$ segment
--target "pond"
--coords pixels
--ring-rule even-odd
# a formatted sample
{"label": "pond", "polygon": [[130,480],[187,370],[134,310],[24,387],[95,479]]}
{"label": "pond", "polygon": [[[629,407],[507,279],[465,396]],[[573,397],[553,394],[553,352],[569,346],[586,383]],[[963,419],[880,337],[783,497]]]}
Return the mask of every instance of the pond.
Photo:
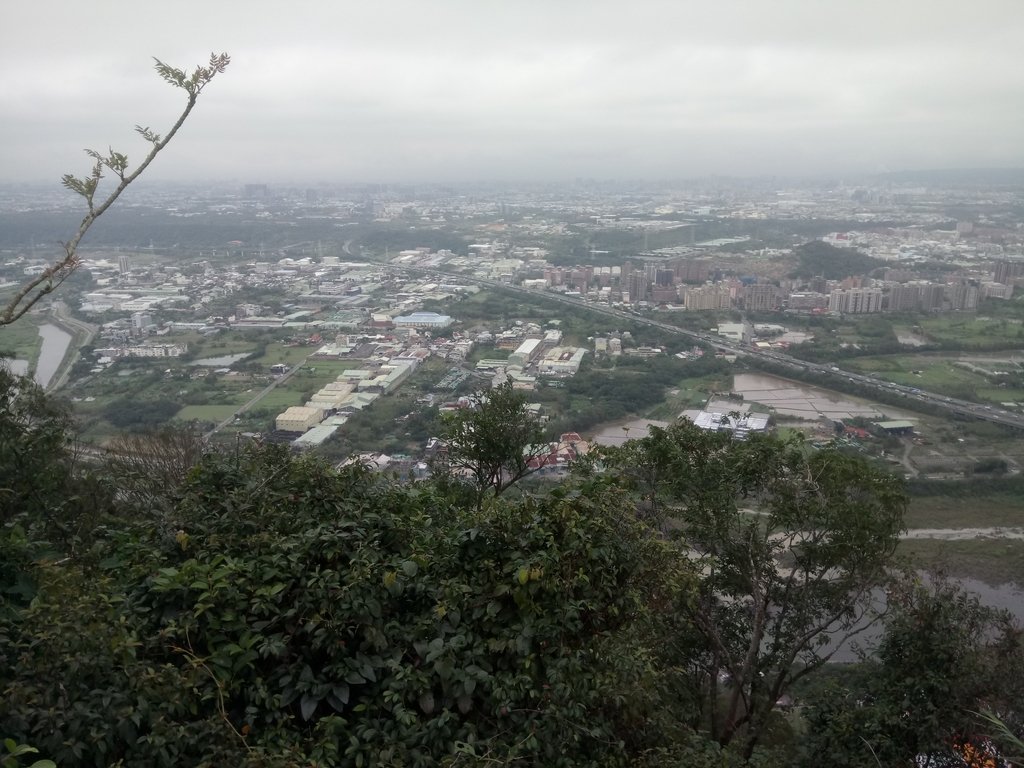
{"label": "pond", "polygon": [[[1008,611],[1019,622],[1024,622],[1024,592],[1014,584],[991,585],[974,578],[949,579],[951,583],[958,583],[965,591],[976,594],[981,604],[993,608]],[[877,624],[867,629],[854,640],[849,641],[840,648],[831,660],[836,663],[846,663],[859,661],[858,649],[868,650],[873,648],[881,637],[883,628],[881,624]],[[885,594],[880,590],[875,590],[874,599],[876,610],[882,610],[885,606]],[[921,577],[927,582],[930,576],[926,573],[921,573]]]}
{"label": "pond", "polygon": [[919,415],[882,404],[766,374],[745,374],[735,375],[732,391],[743,395],[746,400],[772,407],[777,414],[812,420],[822,417],[837,420],[859,417],[871,419],[891,418],[906,419],[918,419]]}
{"label": "pond", "polygon": [[227,367],[234,363],[244,359],[250,356],[253,352],[243,352],[235,354],[212,358],[205,358],[194,361],[195,365],[214,367]]}

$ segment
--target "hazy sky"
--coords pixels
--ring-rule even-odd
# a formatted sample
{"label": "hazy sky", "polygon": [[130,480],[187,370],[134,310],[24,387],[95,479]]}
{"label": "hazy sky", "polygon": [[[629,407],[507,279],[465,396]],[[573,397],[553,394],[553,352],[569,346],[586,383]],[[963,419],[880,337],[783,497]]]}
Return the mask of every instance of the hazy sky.
{"label": "hazy sky", "polygon": [[151,55],[183,68],[207,59],[210,51],[228,51],[234,59],[228,71],[205,91],[193,117],[151,169],[151,179],[233,179],[240,182],[558,180],[576,177],[671,178],[710,174],[803,174],[962,167],[1024,167],[1024,0],[672,0],[514,0],[290,0],[140,2],[136,0],[6,0],[0,9],[0,164],[3,181],[47,181],[89,167],[81,148],[113,146],[137,159],[146,149],[131,128],[138,123],[164,133],[182,100],[151,71]]}

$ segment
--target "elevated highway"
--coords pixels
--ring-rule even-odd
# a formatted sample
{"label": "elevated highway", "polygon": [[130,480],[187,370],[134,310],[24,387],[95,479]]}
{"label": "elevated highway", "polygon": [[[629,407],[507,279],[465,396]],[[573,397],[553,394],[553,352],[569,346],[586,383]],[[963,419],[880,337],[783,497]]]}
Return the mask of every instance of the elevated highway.
{"label": "elevated highway", "polygon": [[854,383],[880,394],[896,395],[905,400],[900,406],[913,410],[915,404],[926,404],[932,409],[1024,430],[1024,416],[1001,409],[925,391],[917,388],[885,381],[876,377],[843,370],[833,365],[807,362],[779,352],[758,350],[726,340],[709,333],[685,329],[636,312],[587,301],[555,293],[526,288],[492,280],[469,277],[461,274],[437,270],[402,267],[407,271],[444,279],[456,279],[483,287],[517,293],[532,300],[545,300],[643,325],[652,326],[671,334],[685,336],[728,354],[769,362],[797,376],[802,373],[813,373],[840,383],[844,382]]}

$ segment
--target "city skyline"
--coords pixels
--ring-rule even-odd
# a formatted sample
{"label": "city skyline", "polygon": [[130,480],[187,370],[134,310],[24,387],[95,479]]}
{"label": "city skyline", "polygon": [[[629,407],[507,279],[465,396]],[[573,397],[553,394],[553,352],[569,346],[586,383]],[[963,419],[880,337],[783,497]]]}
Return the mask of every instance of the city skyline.
{"label": "city skyline", "polygon": [[7,181],[39,183],[88,168],[82,147],[115,148],[137,162],[146,148],[131,129],[137,123],[164,132],[179,110],[180,94],[161,84],[151,69],[151,55],[183,68],[204,61],[211,50],[230,52],[233,66],[205,92],[193,116],[148,177],[153,180],[231,179],[273,182],[333,180],[399,182],[499,180],[562,180],[575,177],[665,178],[703,176],[850,174],[937,168],[1024,168],[1024,72],[1016,65],[1015,42],[1024,30],[1024,8],[1019,3],[987,0],[966,14],[953,2],[865,3],[842,7],[795,0],[770,5],[642,2],[628,7],[611,2],[519,3],[486,8],[466,2],[343,7],[321,2],[298,3],[285,18],[268,3],[252,2],[244,14],[189,1],[152,13],[118,1],[83,7],[46,0],[6,9],[0,49],[0,157]]}

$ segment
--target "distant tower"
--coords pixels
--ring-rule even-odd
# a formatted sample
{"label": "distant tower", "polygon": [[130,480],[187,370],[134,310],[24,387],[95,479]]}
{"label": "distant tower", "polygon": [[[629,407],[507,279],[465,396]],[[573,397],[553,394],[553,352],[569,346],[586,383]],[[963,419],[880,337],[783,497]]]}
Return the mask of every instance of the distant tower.
{"label": "distant tower", "polygon": [[118,261],[119,273],[123,275],[130,272],[129,260],[127,254],[121,253],[118,257]]}

